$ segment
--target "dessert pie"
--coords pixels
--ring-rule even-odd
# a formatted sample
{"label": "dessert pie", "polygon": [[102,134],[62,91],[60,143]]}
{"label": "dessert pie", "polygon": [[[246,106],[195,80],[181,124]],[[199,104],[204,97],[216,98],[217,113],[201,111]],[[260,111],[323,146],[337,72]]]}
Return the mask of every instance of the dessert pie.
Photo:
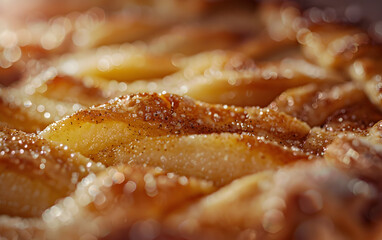
{"label": "dessert pie", "polygon": [[128,1],[19,1],[8,2],[9,8],[18,10],[3,13],[0,37],[0,239],[130,239],[134,240],[185,239],[382,239],[382,59],[382,46],[362,28],[333,17],[333,12],[302,8],[293,2],[211,1],[202,0]]}

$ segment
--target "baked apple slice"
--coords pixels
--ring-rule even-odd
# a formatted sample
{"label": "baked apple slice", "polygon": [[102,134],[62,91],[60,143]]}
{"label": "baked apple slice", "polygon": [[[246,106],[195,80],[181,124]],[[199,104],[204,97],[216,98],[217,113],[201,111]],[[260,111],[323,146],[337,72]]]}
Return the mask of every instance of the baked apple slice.
{"label": "baked apple slice", "polygon": [[106,104],[80,111],[47,127],[40,135],[47,139],[67,145],[70,149],[79,152],[97,162],[102,162],[108,165],[114,165],[120,163],[136,163],[162,167],[165,171],[173,171],[181,175],[194,176],[211,180],[218,184],[224,184],[240,176],[265,169],[280,166],[293,161],[307,159],[306,155],[300,149],[310,129],[308,125],[290,116],[267,109],[254,108],[236,108],[223,105],[212,105],[195,101],[189,98],[168,94],[137,94],[118,98]]}

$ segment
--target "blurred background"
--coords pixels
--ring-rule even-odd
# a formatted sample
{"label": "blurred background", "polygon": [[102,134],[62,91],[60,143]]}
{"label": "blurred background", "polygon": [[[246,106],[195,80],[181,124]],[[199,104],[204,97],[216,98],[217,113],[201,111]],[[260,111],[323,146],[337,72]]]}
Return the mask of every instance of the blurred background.
{"label": "blurred background", "polygon": [[[135,9],[139,6],[145,5],[150,6],[156,5],[156,10],[160,10],[163,16],[174,15],[173,10],[180,5],[185,9],[184,13],[177,13],[183,15],[187,13],[190,16],[201,10],[204,7],[203,1],[194,1],[190,0],[178,1],[165,0],[159,1],[155,1],[145,0],[141,1],[135,0],[114,0],[110,1],[104,0],[63,1],[57,0],[0,0],[0,18],[9,20],[13,25],[22,24],[29,21],[46,19],[56,15],[65,14],[72,11],[83,11],[93,7],[100,7],[105,10]],[[296,0],[299,4],[305,8],[314,8],[310,13],[313,17],[319,11],[324,11],[328,14],[335,15],[347,21],[353,22],[358,22],[362,21],[365,27],[382,42],[382,1],[376,0]],[[244,2],[255,2],[256,0],[239,1],[221,0],[206,0],[205,2],[213,3],[220,2],[234,2],[240,4]]]}
{"label": "blurred background", "polygon": [[336,1],[328,0],[296,0],[300,5],[306,8],[314,8],[310,12],[312,18],[314,19],[314,15],[317,15],[317,11],[323,11],[329,14],[335,15],[341,19],[354,23],[360,22],[378,41],[382,41],[382,1],[378,0],[334,0]]}

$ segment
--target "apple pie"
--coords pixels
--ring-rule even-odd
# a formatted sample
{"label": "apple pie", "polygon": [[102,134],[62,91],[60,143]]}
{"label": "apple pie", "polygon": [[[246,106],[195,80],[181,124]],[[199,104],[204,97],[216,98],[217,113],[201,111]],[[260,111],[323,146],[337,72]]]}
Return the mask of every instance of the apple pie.
{"label": "apple pie", "polygon": [[98,239],[167,240],[226,239],[250,240],[261,239],[311,239],[382,239],[382,47],[376,38],[361,26],[336,16],[331,10],[303,8],[295,2],[263,1],[152,0],[36,1],[17,0],[1,2],[0,54],[0,239]]}

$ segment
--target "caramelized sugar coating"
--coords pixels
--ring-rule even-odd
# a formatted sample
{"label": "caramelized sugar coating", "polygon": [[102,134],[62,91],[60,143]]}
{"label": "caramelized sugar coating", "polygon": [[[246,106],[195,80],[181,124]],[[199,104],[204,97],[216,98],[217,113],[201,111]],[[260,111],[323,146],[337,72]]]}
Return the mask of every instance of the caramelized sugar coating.
{"label": "caramelized sugar coating", "polygon": [[326,122],[323,126],[324,129],[329,131],[346,132],[350,132],[362,135],[366,135],[371,128],[373,126],[382,119],[382,114],[380,110],[370,103],[371,102],[367,100],[356,103],[352,106],[337,110],[334,114],[329,117]]}
{"label": "caramelized sugar coating", "polygon": [[338,131],[329,131],[319,127],[313,127],[310,131],[304,143],[303,147],[304,151],[313,154],[320,156],[323,155],[326,150],[326,147],[336,139],[339,133]]}
{"label": "caramelized sugar coating", "polygon": [[193,178],[189,178],[171,173],[166,173],[157,168],[145,168],[137,166],[124,166],[109,168],[97,175],[91,174],[79,183],[75,192],[44,212],[42,218],[46,225],[48,239],[66,238],[78,239],[85,236],[107,239],[116,239],[128,236],[138,239],[148,235],[158,236],[161,231],[161,222],[164,216],[175,209],[214,191],[214,188],[211,183]]}
{"label": "caramelized sugar coating", "polygon": [[295,88],[288,90],[280,95],[276,100],[271,103],[269,107],[277,111],[284,112],[301,120],[306,122],[311,126],[322,126],[332,114],[339,110],[355,104],[362,101],[367,101],[365,94],[352,83],[344,83],[344,84],[324,86],[312,85],[307,85],[299,88]]}
{"label": "caramelized sugar coating", "polygon": [[356,134],[360,136],[367,136],[370,128],[380,120],[382,119],[382,113],[370,103],[363,91],[356,87],[354,83],[350,82],[344,84],[320,86],[312,84],[297,88],[290,89],[283,93],[274,101],[268,106],[272,109],[286,113],[299,119],[309,124],[312,128],[304,143],[304,150],[316,154],[322,155],[326,149],[326,146],[330,144],[339,134]]}
{"label": "caramelized sugar coating", "polygon": [[332,115],[328,117],[325,124],[321,127],[313,127],[307,137],[303,147],[305,151],[320,155],[324,154],[328,145],[339,136],[349,135],[352,136],[366,137],[371,141],[380,143],[380,127],[379,127],[382,116],[381,112],[375,107],[370,104],[367,100],[366,102],[362,102],[346,108],[339,109]]}
{"label": "caramelized sugar coating", "polygon": [[[287,115],[267,109],[253,108],[236,108],[220,105],[213,105],[197,102],[189,98],[168,94],[136,94],[116,99],[106,104],[84,110],[53,124],[39,134],[44,138],[64,144],[97,162],[102,162],[109,166],[119,163],[138,163],[159,166],[168,171],[174,171],[182,175],[195,176],[213,181],[218,184],[224,184],[236,178],[252,172],[275,167],[308,157],[299,149],[310,129],[307,125]],[[228,143],[231,148],[226,148]]]}
{"label": "caramelized sugar coating", "polygon": [[102,169],[102,165],[98,164],[94,164],[88,159],[78,154],[71,151],[66,147],[52,143],[33,134],[26,134],[22,132],[1,127],[0,136],[1,140],[0,149],[0,176],[1,180],[0,209],[1,214],[24,217],[38,217],[47,208],[53,205],[55,201],[73,191],[78,181],[90,173]]}
{"label": "caramelized sugar coating", "polygon": [[[267,139],[279,141],[288,146],[297,145],[309,130],[308,126],[292,117],[282,113],[278,113],[269,109],[262,109],[257,107],[245,108],[211,104],[196,101],[188,97],[184,97],[172,94],[142,93],[144,94],[134,94],[114,99],[105,104],[82,110],[76,113],[71,116],[56,122],[43,131],[40,135],[48,138],[48,136],[53,139],[66,139],[63,134],[69,133],[59,133],[56,131],[65,131],[73,129],[72,125],[89,124],[106,124],[110,121],[116,121],[125,124],[130,124],[131,127],[140,127],[136,131],[138,136],[158,136],[172,134],[180,134],[184,135],[228,132],[235,133],[247,132],[263,136]],[[278,128],[272,128],[276,123],[278,124]]]}

